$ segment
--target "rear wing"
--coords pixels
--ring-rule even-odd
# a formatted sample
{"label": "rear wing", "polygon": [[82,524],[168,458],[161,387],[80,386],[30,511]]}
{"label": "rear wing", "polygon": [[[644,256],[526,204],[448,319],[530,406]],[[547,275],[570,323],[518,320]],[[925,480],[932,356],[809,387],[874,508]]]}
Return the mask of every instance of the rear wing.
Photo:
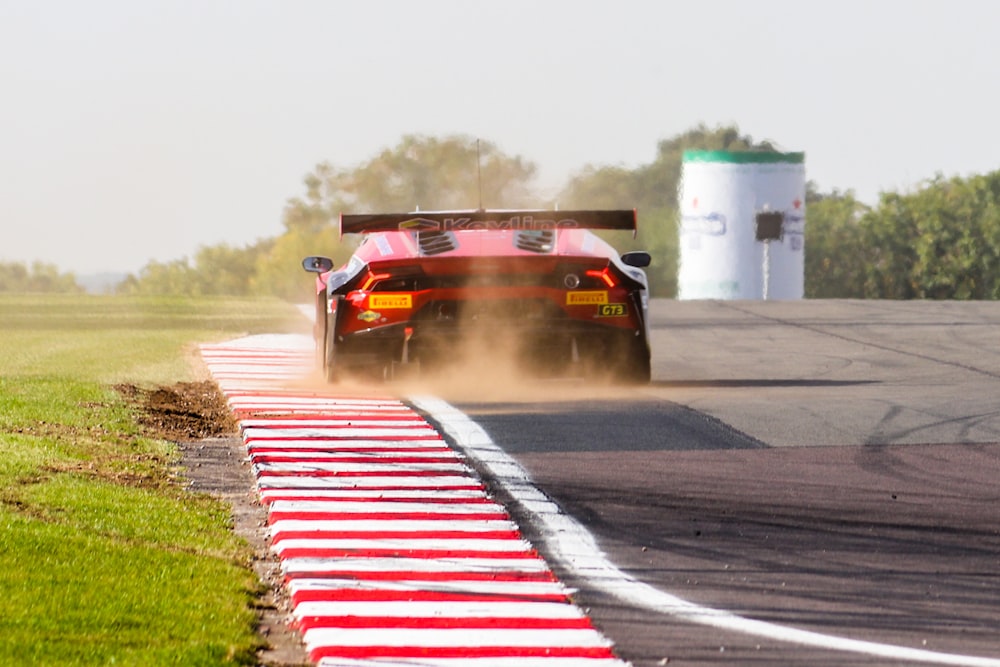
{"label": "rear wing", "polygon": [[538,230],[583,228],[592,229],[636,231],[636,210],[492,210],[433,212],[420,212],[397,214],[340,214],[340,234],[394,231],[449,231],[494,229],[499,230]]}

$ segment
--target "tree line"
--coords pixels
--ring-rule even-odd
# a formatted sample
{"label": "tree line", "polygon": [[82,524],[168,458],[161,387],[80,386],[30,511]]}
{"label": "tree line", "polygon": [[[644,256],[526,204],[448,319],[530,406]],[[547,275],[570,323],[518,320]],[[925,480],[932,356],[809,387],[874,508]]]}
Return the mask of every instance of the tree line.
{"label": "tree line", "polygon": [[912,193],[883,192],[877,205],[869,207],[857,201],[851,192],[822,194],[811,189],[807,197],[805,276],[805,294],[812,298],[847,298],[994,300],[1000,298],[1000,171],[963,178],[934,178]]}
{"label": "tree line", "polygon": [[[671,298],[677,294],[678,237],[678,189],[685,150],[774,151],[771,142],[757,141],[734,126],[710,128],[702,125],[658,143],[654,160],[638,167],[588,165],[575,172],[554,196],[542,197],[534,186],[537,166],[524,157],[505,154],[493,143],[458,135],[439,137],[408,135],[355,168],[342,168],[325,161],[304,177],[302,193],[289,199],[282,213],[282,234],[241,247],[226,244],[201,247],[192,257],[165,262],[153,261],[118,285],[117,292],[131,294],[185,294],[272,295],[295,301],[309,300],[311,278],[299,269],[301,257],[323,253],[342,263],[355,250],[357,238],[339,238],[339,212],[398,212],[418,209],[543,208],[636,208],[640,214],[637,239],[613,233],[606,238],[620,250],[647,249],[655,258],[649,273],[652,295]],[[873,207],[859,202],[851,191],[822,192],[813,182],[807,184],[805,242],[805,294],[806,298],[965,299],[1000,299],[1000,171],[962,178],[935,177],[910,193],[884,192]],[[8,291],[13,282],[0,282],[0,291]],[[42,275],[50,275],[50,267],[40,267]]]}
{"label": "tree line", "polygon": [[24,263],[12,262],[0,262],[0,293],[48,293],[52,292],[71,293],[81,293],[85,289],[77,283],[75,276],[71,273],[63,273],[54,265],[42,262],[35,262],[29,265]]}

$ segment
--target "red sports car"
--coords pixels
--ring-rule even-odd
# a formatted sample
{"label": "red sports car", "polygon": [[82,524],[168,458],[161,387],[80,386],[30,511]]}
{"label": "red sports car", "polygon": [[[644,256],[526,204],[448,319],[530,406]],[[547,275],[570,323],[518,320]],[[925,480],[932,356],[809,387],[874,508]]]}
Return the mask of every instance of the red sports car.
{"label": "red sports car", "polygon": [[621,254],[588,229],[636,230],[636,211],[475,211],[340,216],[341,233],[365,233],[365,239],[347,264],[334,271],[332,260],[318,255],[303,259],[304,270],[316,273],[316,354],[330,382],[347,372],[390,378],[402,367],[435,368],[448,364],[470,339],[484,355],[494,347],[509,349],[524,368],[548,374],[583,374],[639,383],[650,380],[650,353],[647,322],[648,284],[643,268],[650,264],[650,254],[638,251]]}

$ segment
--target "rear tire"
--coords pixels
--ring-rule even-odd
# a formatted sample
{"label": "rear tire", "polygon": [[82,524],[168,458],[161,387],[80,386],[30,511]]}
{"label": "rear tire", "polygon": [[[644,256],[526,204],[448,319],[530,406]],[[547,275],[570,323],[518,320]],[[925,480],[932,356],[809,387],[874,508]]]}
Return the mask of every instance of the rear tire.
{"label": "rear tire", "polygon": [[315,359],[316,367],[325,372],[327,359],[326,350],[327,345],[326,338],[328,329],[326,297],[325,293],[318,295],[316,302],[313,333],[314,333]]}
{"label": "rear tire", "polygon": [[618,377],[618,381],[624,384],[648,384],[651,380],[651,361],[648,353],[643,352],[634,354],[627,364],[624,365]]}
{"label": "rear tire", "polygon": [[325,325],[324,329],[323,348],[323,367],[326,381],[330,383],[336,383],[339,379],[339,375],[337,365],[336,342],[336,331],[334,315],[326,315],[324,318]]}
{"label": "rear tire", "polygon": [[618,366],[614,369],[613,378],[616,383],[633,385],[648,384],[651,380],[651,357],[649,349],[642,339],[636,338],[625,345],[619,360]]}

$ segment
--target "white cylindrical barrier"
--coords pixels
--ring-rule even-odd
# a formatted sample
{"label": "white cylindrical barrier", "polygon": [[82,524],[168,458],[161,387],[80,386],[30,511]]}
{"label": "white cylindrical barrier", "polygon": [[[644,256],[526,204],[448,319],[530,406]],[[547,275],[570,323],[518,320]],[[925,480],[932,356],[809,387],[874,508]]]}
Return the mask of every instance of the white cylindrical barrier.
{"label": "white cylindrical barrier", "polygon": [[716,151],[686,151],[683,156],[680,192],[680,260],[678,276],[678,299],[802,299],[804,289],[805,176],[804,153]]}

